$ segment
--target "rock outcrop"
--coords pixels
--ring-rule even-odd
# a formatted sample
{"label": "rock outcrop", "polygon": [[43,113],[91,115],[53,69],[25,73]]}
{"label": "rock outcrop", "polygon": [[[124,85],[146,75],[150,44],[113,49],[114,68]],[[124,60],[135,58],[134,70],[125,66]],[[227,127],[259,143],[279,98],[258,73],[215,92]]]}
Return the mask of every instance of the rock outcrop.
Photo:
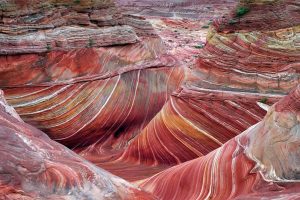
{"label": "rock outcrop", "polygon": [[50,139],[46,134],[27,124],[22,121],[12,107],[8,106],[3,97],[3,93],[0,89],[0,138],[1,142],[0,149],[0,155],[1,159],[0,164],[0,199],[55,199],[125,199],[154,199],[151,195],[144,192],[134,186],[102,169],[96,167],[62,145]]}
{"label": "rock outcrop", "polygon": [[99,0],[95,1],[76,1],[72,0],[46,1],[35,0],[30,2],[24,1],[10,1],[2,0],[0,3],[1,12],[0,31],[0,55],[24,54],[37,53],[43,53],[55,50],[70,50],[79,48],[96,47],[131,44],[136,43],[140,40],[138,36],[144,35],[157,37],[150,24],[140,18],[136,19],[129,16],[125,17],[118,11],[111,0],[103,1]]}
{"label": "rock outcrop", "polygon": [[300,122],[300,84],[291,94],[281,100],[269,109],[267,114],[263,120],[250,128],[240,135],[232,139],[222,146],[203,157],[178,165],[160,173],[142,182],[140,186],[162,199],[263,199],[296,199],[300,196],[299,169],[299,164],[300,160],[299,149],[300,142],[299,138]]}
{"label": "rock outcrop", "polygon": [[[161,40],[156,34],[150,24],[141,17],[123,16],[110,1],[36,1],[35,4],[16,1],[5,1],[1,26],[3,30],[1,36],[2,40],[0,62],[0,87],[4,89],[8,101],[16,110],[25,121],[46,132],[51,138],[72,148],[88,148],[92,146],[97,149],[118,150],[124,148],[127,144],[157,113],[180,83],[184,75],[183,71],[175,57],[167,54]],[[77,20],[73,18],[78,17],[82,20]],[[55,24],[58,19],[61,23]],[[21,12],[15,11],[21,8]]]}
{"label": "rock outcrop", "polygon": [[299,51],[300,53],[299,38],[300,34],[299,29],[300,20],[299,13],[299,4],[295,1],[246,1],[242,1],[230,15],[215,21],[207,37],[207,43],[204,50],[200,53],[196,69],[191,72],[192,76],[196,74],[199,79],[198,83],[191,83],[197,86],[230,90],[259,92],[266,93],[287,93],[299,83],[299,70],[300,62]]}
{"label": "rock outcrop", "polygon": [[[207,35],[207,42],[192,48],[167,47],[142,15],[140,8],[136,8],[137,15],[122,14],[111,0],[78,1],[68,0],[26,1],[0,0],[1,19],[0,24],[0,88],[4,91],[8,103],[13,106],[19,116],[8,105],[0,106],[0,125],[7,127],[13,123],[14,131],[0,131],[7,143],[3,146],[3,156],[13,163],[20,158],[25,165],[14,165],[8,179],[5,175],[2,180],[15,179],[17,184],[0,180],[5,195],[20,194],[33,198],[65,199],[70,191],[72,198],[82,198],[99,196],[114,199],[145,199],[152,198],[167,199],[248,199],[266,197],[270,199],[282,198],[291,199],[299,195],[299,79],[300,54],[299,37],[299,4],[294,0],[280,1],[241,1],[232,12],[212,22]],[[194,5],[193,1],[185,1],[159,7],[162,1],[139,1],[137,5],[146,8],[146,18],[149,5],[155,4],[160,13],[153,13],[163,17],[164,24],[169,27],[182,26],[187,32],[200,25],[195,19],[192,24],[186,24],[190,20],[177,19],[185,16],[180,6],[188,10]],[[0,170],[4,169],[4,175],[9,169],[7,161],[0,162]],[[147,194],[126,182],[133,182],[152,194]],[[45,132],[53,141],[39,131],[24,123],[21,119]],[[171,19],[164,15],[169,9],[175,10]],[[189,17],[206,18],[193,11]],[[51,165],[43,171],[37,170],[38,166]],[[12,146],[12,141],[16,141],[20,148]],[[87,188],[81,184],[83,179],[88,184]],[[173,29],[163,33],[173,35]],[[197,58],[187,59],[193,55],[198,53]],[[189,41],[189,37],[175,41]],[[102,188],[111,188],[111,193]],[[34,162],[29,162],[25,154]],[[125,181],[114,176],[123,177]],[[290,95],[286,96],[295,86]],[[39,181],[33,182],[33,177]],[[28,170],[32,165],[33,171]]]}

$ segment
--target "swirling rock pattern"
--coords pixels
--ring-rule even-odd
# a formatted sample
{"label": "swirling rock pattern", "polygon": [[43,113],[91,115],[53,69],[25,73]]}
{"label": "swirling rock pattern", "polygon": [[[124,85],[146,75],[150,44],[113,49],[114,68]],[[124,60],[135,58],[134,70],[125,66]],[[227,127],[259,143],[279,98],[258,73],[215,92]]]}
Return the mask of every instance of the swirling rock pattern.
{"label": "swirling rock pattern", "polygon": [[[80,148],[95,145],[108,149],[122,149],[151,119],[159,111],[170,95],[179,85],[184,75],[183,70],[174,57],[166,53],[161,40],[156,34],[152,26],[141,17],[124,16],[119,12],[111,1],[93,1],[89,2],[61,1],[35,1],[35,5],[13,1],[9,2],[5,1],[3,5],[3,21],[0,25],[3,29],[1,36],[3,44],[0,48],[4,55],[0,57],[0,73],[1,79],[0,87],[4,89],[9,103],[14,106],[22,118],[27,122],[46,132],[52,138],[72,148]],[[83,24],[69,16],[72,15],[86,17],[87,23]],[[22,9],[16,20],[16,9]],[[56,20],[63,20],[59,25],[53,25]],[[53,47],[57,42],[62,45]],[[10,77],[20,77],[14,80]],[[81,140],[84,136],[85,140]]]}
{"label": "swirling rock pattern", "polygon": [[[280,30],[273,32],[264,33],[260,32],[234,33],[225,35],[212,31],[205,49],[200,55],[197,68],[192,73],[196,73],[201,74],[199,82],[195,84],[211,88],[230,88],[234,90],[247,90],[265,92],[287,93],[289,91],[299,83],[299,47],[296,41],[299,36],[299,29],[297,27],[287,30]],[[280,38],[275,34],[290,33],[290,36]],[[222,55],[223,60],[219,60],[220,55]]]}
{"label": "swirling rock pattern", "polygon": [[[262,119],[266,112],[255,103],[264,97],[257,94],[228,92],[209,90],[193,90],[185,88],[178,93],[173,94],[169,100],[162,109],[133,142],[129,146],[123,154],[122,159],[126,159],[140,163],[145,163],[152,166],[161,164],[168,165],[178,164],[207,154],[217,148],[249,127]],[[280,96],[273,95],[268,98],[269,103],[277,101]]]}
{"label": "swirling rock pattern", "polygon": [[[299,194],[299,133],[299,86],[289,95],[270,108],[268,107],[280,99],[299,83],[299,24],[297,11],[299,4],[295,1],[242,1],[233,12],[215,21],[209,30],[206,43],[192,50],[172,50],[175,56],[170,55],[162,41],[144,17],[121,14],[112,1],[33,0],[31,5],[24,1],[1,1],[0,42],[0,88],[4,89],[8,102],[21,114],[19,118],[10,107],[4,106],[6,113],[10,113],[22,126],[24,140],[16,140],[18,133],[2,131],[6,142],[3,151],[5,155],[12,149],[9,159],[13,163],[20,159],[24,165],[17,165],[11,176],[19,184],[11,184],[2,180],[4,194],[26,195],[30,198],[66,198],[71,194],[71,198],[145,199],[149,198],[170,199],[222,199],[273,198],[296,199]],[[183,26],[187,29],[198,29],[201,23],[184,24],[189,21],[175,19],[185,16],[198,19],[207,15],[180,12],[180,5],[188,10],[195,4],[190,0],[162,6],[163,12],[153,14],[164,16],[167,9],[174,9],[171,18],[162,20],[167,27]],[[83,160],[69,150],[46,137],[31,137],[20,117],[25,121],[44,131],[53,139],[71,148],[75,152],[96,165],[140,186],[155,196],[147,194],[123,180],[112,175]],[[40,165],[28,162],[25,153],[32,160],[47,166],[50,159],[52,166],[45,169],[46,176]],[[155,4],[159,7],[162,1],[139,1],[141,7]],[[236,15],[236,9],[245,7],[250,10],[241,16]],[[191,55],[198,54],[196,66],[192,65]],[[9,170],[7,162],[0,162],[0,169]],[[28,148],[39,147],[38,156]],[[16,141],[22,147],[14,148],[11,141]],[[287,15],[297,18],[290,24]],[[87,163],[88,167],[80,169],[81,163]],[[257,100],[268,104],[257,105]],[[38,177],[36,183],[29,177]],[[269,110],[265,118],[261,121],[266,113],[263,109]],[[89,186],[81,185],[83,179]],[[269,20],[274,26],[265,25]],[[33,171],[28,170],[30,163],[33,167]],[[288,12],[286,16],[279,12]],[[243,134],[237,135],[247,129]]]}
{"label": "swirling rock pattern", "polygon": [[[191,84],[198,86],[209,88],[214,88],[239,91],[244,90],[267,93],[287,93],[299,83],[299,68],[300,64],[299,55],[300,50],[299,41],[299,18],[293,12],[299,9],[299,5],[294,1],[271,1],[264,4],[254,3],[256,2],[246,4],[242,2],[236,8],[248,8],[249,12],[240,17],[232,18],[233,16],[223,18],[215,21],[207,37],[207,43],[204,50],[200,53],[197,67],[191,72],[191,76],[195,76],[200,80]],[[292,15],[298,19],[293,21],[288,15]],[[272,16],[277,16],[281,19],[272,20]],[[271,23],[272,28],[268,28]],[[265,26],[264,24],[270,24]]]}
{"label": "swirling rock pattern", "polygon": [[144,192],[123,180],[101,169],[86,161],[62,145],[57,143],[52,140],[44,133],[31,126],[24,123],[18,116],[12,107],[8,106],[3,97],[3,92],[0,90],[0,137],[1,141],[0,152],[1,159],[0,164],[0,199],[82,199],[155,199],[150,195]]}
{"label": "swirling rock pattern", "polygon": [[[27,122],[45,131],[54,139],[71,147],[105,143],[110,147],[115,146],[119,148],[137,134],[160,109],[170,94],[180,82],[182,71],[177,67],[174,58],[170,56],[164,56],[159,59],[121,67],[116,60],[108,60],[108,63],[102,63],[111,56],[105,51],[89,49],[66,53],[53,53],[45,57],[22,61],[19,66],[7,65],[16,68],[25,64],[24,70],[12,72],[27,77],[23,79],[18,79],[12,82],[2,81],[2,87],[7,87],[5,91],[9,103],[14,106],[22,118]],[[46,68],[39,68],[35,71],[31,69],[42,61]],[[81,60],[73,60],[73,56],[80,56]],[[10,71],[2,75],[13,76]],[[84,60],[90,60],[89,66],[85,64]],[[78,143],[83,136],[85,141]],[[89,74],[84,70],[89,69]],[[72,62],[73,65],[65,65]]]}
{"label": "swirling rock pattern", "polygon": [[272,107],[270,109],[264,120],[253,126],[240,135],[229,141],[221,147],[205,156],[179,165],[162,172],[144,181],[140,184],[144,189],[156,195],[161,199],[259,199],[263,198],[272,199],[296,199],[300,196],[299,169],[299,164],[300,160],[299,151],[299,134],[300,123],[299,118],[300,104],[299,106],[300,84],[290,95],[284,98]]}

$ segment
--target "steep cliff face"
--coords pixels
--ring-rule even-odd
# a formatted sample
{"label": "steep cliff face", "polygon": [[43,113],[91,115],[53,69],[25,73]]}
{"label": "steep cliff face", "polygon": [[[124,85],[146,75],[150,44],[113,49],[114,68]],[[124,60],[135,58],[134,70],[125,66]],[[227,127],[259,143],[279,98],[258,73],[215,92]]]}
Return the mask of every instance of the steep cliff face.
{"label": "steep cliff face", "polygon": [[3,92],[0,90],[0,137],[1,141],[0,152],[1,159],[0,164],[0,199],[56,199],[139,199],[154,199],[150,195],[121,179],[101,169],[86,161],[62,145],[50,139],[46,134],[27,124],[22,121],[12,107],[8,106],[3,97]]}

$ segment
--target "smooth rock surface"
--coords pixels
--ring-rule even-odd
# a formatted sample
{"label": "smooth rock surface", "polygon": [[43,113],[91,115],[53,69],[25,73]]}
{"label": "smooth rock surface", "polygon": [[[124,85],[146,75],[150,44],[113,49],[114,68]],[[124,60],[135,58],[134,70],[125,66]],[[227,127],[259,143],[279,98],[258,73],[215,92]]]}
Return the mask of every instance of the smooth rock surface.
{"label": "smooth rock surface", "polygon": [[2,91],[0,89],[0,137],[1,141],[0,152],[1,161],[0,162],[0,199],[83,199],[155,199],[134,186],[102,169],[96,167],[62,145],[52,140],[44,133],[31,126],[24,123],[18,116],[12,107],[8,106],[4,99]]}
{"label": "smooth rock surface", "polygon": [[[2,16],[0,20],[0,88],[4,90],[8,103],[14,107],[20,117],[9,107],[5,106],[5,112],[13,113],[14,120],[22,120],[42,130],[52,139],[72,149],[72,156],[82,159],[71,166],[76,168],[78,163],[90,161],[89,166],[104,188],[109,188],[107,184],[112,185],[112,199],[140,199],[144,198],[173,199],[296,199],[299,195],[299,85],[299,28],[298,13],[299,5],[295,0],[273,1],[198,1],[183,0],[166,2],[119,0],[117,4],[123,6],[120,11],[112,1],[73,1],[69,0],[25,1],[0,1]],[[81,199],[87,194],[95,198],[107,197],[90,176],[82,178],[93,183],[100,195],[95,195],[94,191],[82,189],[75,180],[53,187],[59,181],[51,176],[46,176],[47,184],[39,194],[39,185],[33,185],[30,191],[24,184],[8,186],[6,181],[3,188],[10,195],[20,188],[31,199],[52,193],[56,199],[63,198],[71,183],[75,197]],[[68,161],[69,150],[48,138],[49,143],[60,150],[51,154],[55,169]],[[146,194],[125,181],[139,185],[152,194]],[[247,12],[237,16],[237,11],[243,7],[248,8]],[[18,156],[26,146],[20,141],[23,146],[12,154]],[[5,146],[4,153],[15,146],[9,144]],[[17,180],[28,180],[13,173]],[[106,170],[126,180],[118,178],[101,169]],[[24,163],[29,162],[24,152],[23,157]],[[29,138],[42,144],[46,143],[33,138]],[[120,179],[124,184],[117,188]],[[98,176],[99,170],[106,178]],[[27,174],[22,168],[18,168],[23,173]],[[285,96],[296,87],[290,95]]]}
{"label": "smooth rock surface", "polygon": [[299,171],[299,165],[300,159],[299,152],[300,104],[299,106],[300,85],[287,96],[271,107],[264,119],[227,143],[203,157],[175,166],[141,182],[141,187],[162,199],[181,199],[185,198],[190,199],[297,199],[300,194]]}

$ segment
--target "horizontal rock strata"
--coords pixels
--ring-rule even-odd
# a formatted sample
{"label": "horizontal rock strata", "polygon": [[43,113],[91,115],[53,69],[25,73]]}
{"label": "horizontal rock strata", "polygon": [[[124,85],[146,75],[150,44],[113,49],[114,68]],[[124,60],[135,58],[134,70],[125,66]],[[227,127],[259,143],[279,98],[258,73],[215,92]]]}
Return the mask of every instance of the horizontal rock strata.
{"label": "horizontal rock strata", "polygon": [[26,2],[12,1],[0,1],[2,16],[0,23],[0,55],[26,54],[33,53],[43,53],[55,50],[70,50],[78,48],[95,47],[121,45],[136,43],[140,40],[137,36],[157,37],[150,23],[143,19],[130,16],[123,16],[117,9],[112,1],[76,1],[70,0],[62,1],[39,1],[37,0],[28,4]]}

